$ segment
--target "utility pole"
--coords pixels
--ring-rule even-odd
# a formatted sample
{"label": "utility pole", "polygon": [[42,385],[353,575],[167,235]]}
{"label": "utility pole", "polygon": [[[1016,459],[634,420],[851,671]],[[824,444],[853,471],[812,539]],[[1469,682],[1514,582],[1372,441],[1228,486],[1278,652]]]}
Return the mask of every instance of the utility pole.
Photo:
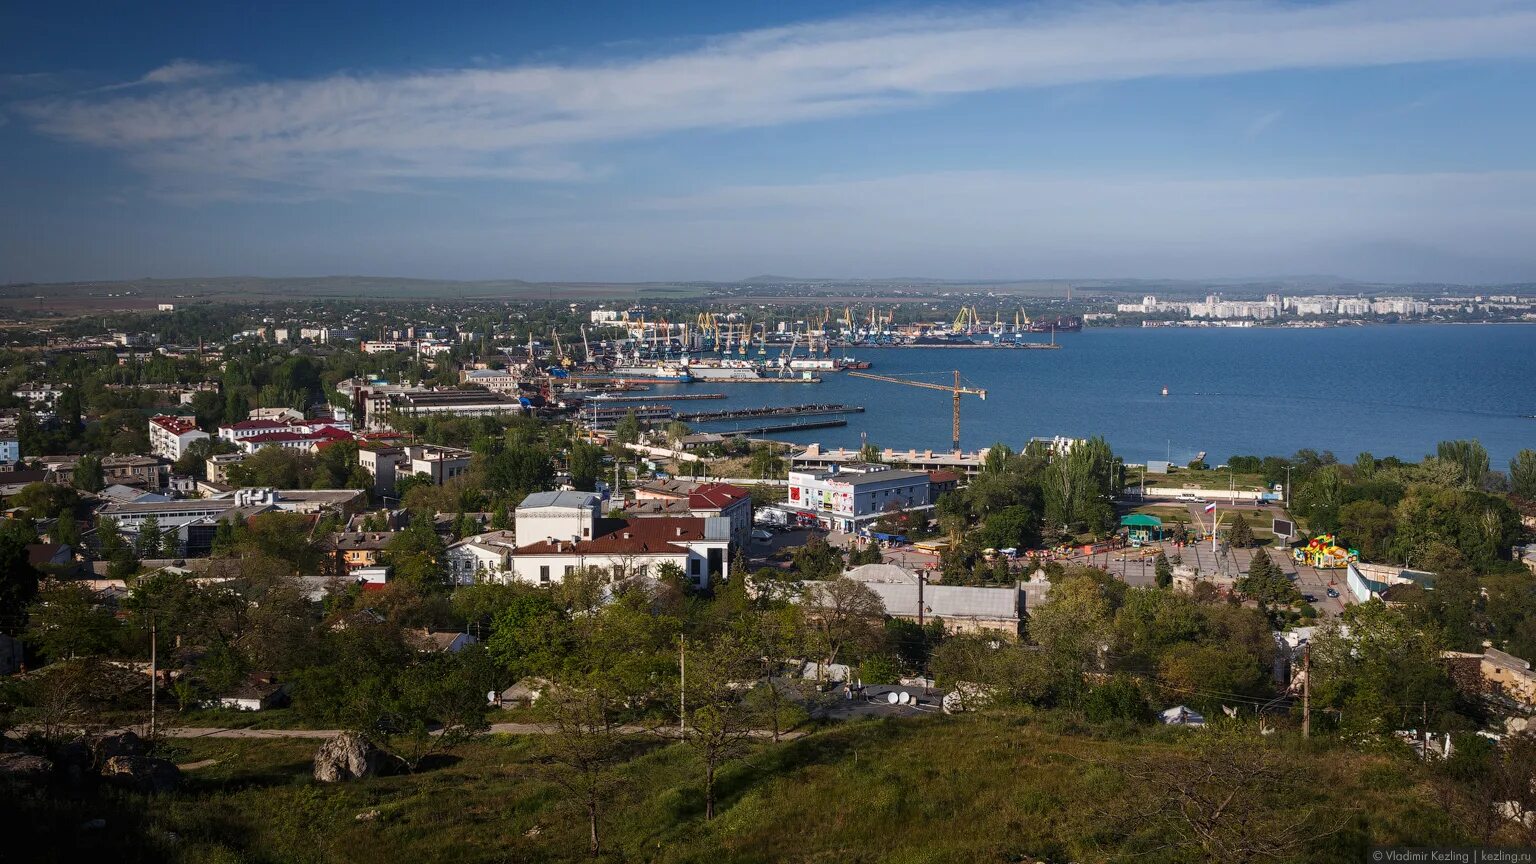
{"label": "utility pole", "polygon": [[156,734],[157,683],[157,628],[151,611],[150,619],[151,641],[151,687],[149,737],[153,740]]}
{"label": "utility pole", "polygon": [[680,635],[679,640],[680,704],[680,737],[685,737],[687,732],[686,717],[686,697],[685,636]]}
{"label": "utility pole", "polygon": [[1428,749],[1429,735],[1427,725],[1427,701],[1421,701],[1421,757],[1422,761],[1428,761]]}
{"label": "utility pole", "polygon": [[1303,738],[1310,738],[1310,643],[1308,642],[1304,647],[1303,676]]}
{"label": "utility pole", "polygon": [[1285,468],[1286,475],[1285,494],[1285,505],[1288,516],[1289,514],[1291,483],[1290,477],[1291,477],[1292,466],[1288,465]]}

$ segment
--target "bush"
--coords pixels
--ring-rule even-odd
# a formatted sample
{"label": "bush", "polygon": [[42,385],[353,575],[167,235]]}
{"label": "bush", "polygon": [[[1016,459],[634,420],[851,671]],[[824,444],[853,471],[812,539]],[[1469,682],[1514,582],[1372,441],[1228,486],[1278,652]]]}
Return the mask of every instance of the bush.
{"label": "bush", "polygon": [[1138,684],[1127,676],[1118,676],[1090,691],[1084,702],[1084,714],[1091,722],[1100,723],[1127,722],[1137,724],[1148,722],[1151,717],[1151,709]]}

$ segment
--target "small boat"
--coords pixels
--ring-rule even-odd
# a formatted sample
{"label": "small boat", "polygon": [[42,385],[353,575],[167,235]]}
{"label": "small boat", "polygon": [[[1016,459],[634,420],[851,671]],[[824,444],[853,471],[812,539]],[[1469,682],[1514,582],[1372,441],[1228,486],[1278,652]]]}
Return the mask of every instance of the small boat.
{"label": "small boat", "polygon": [[1169,395],[1169,390],[1167,386],[1163,386],[1161,391],[1161,395],[1165,397]]}

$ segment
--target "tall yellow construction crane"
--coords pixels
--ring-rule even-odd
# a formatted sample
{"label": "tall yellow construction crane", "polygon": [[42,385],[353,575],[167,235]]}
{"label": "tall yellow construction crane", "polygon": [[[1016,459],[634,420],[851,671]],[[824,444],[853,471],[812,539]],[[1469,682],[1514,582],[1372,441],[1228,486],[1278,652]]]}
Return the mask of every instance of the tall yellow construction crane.
{"label": "tall yellow construction crane", "polygon": [[953,430],[952,441],[953,451],[957,454],[961,452],[960,443],[960,412],[962,395],[974,395],[985,401],[987,390],[962,386],[959,371],[953,370],[953,385],[926,382],[849,370],[845,374],[855,377],[928,389],[939,390],[953,393]]}

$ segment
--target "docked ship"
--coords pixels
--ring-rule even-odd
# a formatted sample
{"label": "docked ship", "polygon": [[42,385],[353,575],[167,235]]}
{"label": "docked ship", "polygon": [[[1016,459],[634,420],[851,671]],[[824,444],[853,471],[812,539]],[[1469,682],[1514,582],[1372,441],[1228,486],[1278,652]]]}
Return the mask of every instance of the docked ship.
{"label": "docked ship", "polygon": [[837,367],[837,361],[829,358],[793,358],[788,360],[788,368],[793,371],[834,371]]}
{"label": "docked ship", "polygon": [[670,382],[687,382],[694,379],[688,367],[671,363],[659,362],[661,363],[622,363],[614,367],[610,374],[615,378]]}
{"label": "docked ship", "polygon": [[1038,333],[1053,332],[1077,332],[1082,330],[1083,323],[1081,318],[1076,316],[1061,316],[1051,320],[1038,320],[1031,322],[1028,326],[1028,332]]}
{"label": "docked ship", "polygon": [[762,366],[754,361],[725,358],[717,360],[696,360],[688,363],[685,370],[692,380],[703,381],[732,381],[753,380],[763,378]]}

